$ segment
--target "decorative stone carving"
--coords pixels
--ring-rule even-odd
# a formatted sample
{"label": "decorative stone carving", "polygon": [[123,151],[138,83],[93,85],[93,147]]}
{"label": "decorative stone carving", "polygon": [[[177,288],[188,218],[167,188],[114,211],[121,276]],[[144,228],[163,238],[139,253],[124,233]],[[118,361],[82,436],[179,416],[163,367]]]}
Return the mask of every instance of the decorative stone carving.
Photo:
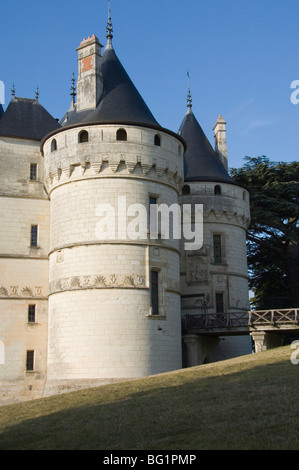
{"label": "decorative stone carving", "polygon": [[207,283],[209,278],[208,273],[207,261],[206,257],[198,255],[199,256],[187,256],[187,284],[194,284]]}
{"label": "decorative stone carving", "polygon": [[0,296],[8,296],[8,291],[5,287],[1,286],[0,289]]}
{"label": "decorative stone carving", "polygon": [[4,286],[0,286],[0,296],[3,297],[30,297],[34,298],[37,297],[41,297],[43,296],[42,291],[43,288],[41,286],[37,286],[33,288],[27,286],[20,288],[18,287],[20,286],[10,286],[10,288],[9,289]]}
{"label": "decorative stone carving", "polygon": [[77,276],[69,278],[65,278],[59,279],[50,283],[50,294],[67,290],[90,289],[113,288],[146,288],[145,276],[139,275],[130,274],[126,275],[121,275],[113,274],[106,276],[100,274],[95,276]]}
{"label": "decorative stone carving", "polygon": [[21,291],[21,295],[24,296],[28,296],[33,297],[33,292],[31,288],[27,287],[23,288]]}

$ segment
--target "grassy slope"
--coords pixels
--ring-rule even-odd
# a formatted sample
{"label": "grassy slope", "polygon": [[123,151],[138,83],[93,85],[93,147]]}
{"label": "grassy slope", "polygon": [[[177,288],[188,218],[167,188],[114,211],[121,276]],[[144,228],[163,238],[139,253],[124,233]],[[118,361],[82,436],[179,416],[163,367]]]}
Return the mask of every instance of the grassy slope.
{"label": "grassy slope", "polygon": [[0,408],[0,449],[68,449],[143,450],[276,449],[299,449],[298,419],[299,415],[298,393],[299,377],[299,365],[293,365],[290,360],[292,350],[288,346],[265,352],[152,377],[43,399]]}

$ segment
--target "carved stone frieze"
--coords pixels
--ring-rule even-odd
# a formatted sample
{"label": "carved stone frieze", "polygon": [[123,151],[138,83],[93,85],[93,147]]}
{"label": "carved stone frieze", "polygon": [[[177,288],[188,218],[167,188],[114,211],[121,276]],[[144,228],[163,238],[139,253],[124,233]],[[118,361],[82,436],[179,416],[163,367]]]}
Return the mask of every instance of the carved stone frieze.
{"label": "carved stone frieze", "polygon": [[35,286],[34,288],[26,286],[24,287],[16,285],[13,285],[9,287],[10,288],[4,286],[0,286],[0,297],[8,297],[6,298],[12,297],[29,298],[35,298],[44,297],[43,291],[43,287],[39,286]]}
{"label": "carved stone frieze", "polygon": [[110,288],[141,288],[146,286],[145,276],[133,274],[128,275],[124,275],[114,274],[107,275],[97,274],[99,275],[90,276],[86,275],[82,276],[76,276],[65,278],[60,279],[50,282],[50,294],[68,290],[76,290]]}

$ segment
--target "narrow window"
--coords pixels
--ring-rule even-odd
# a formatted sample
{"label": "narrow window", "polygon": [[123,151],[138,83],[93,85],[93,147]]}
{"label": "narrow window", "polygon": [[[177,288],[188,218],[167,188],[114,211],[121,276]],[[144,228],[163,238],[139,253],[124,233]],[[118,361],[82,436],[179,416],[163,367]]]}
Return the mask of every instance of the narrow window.
{"label": "narrow window", "polygon": [[152,315],[158,315],[159,313],[159,305],[158,286],[159,275],[158,271],[151,270],[151,299]]}
{"label": "narrow window", "polygon": [[221,235],[213,235],[213,242],[214,258],[214,262],[217,263],[221,263],[222,259],[221,246]]}
{"label": "narrow window", "polygon": [[29,305],[28,308],[28,322],[31,323],[35,323],[36,307],[36,305]]}
{"label": "narrow window", "polygon": [[218,185],[217,184],[214,188],[214,194],[217,195],[221,195],[221,187]]}
{"label": "narrow window", "polygon": [[37,164],[35,163],[31,163],[30,166],[30,181],[36,181],[37,179]]}
{"label": "narrow window", "polygon": [[51,142],[51,152],[56,151],[57,149],[57,144],[56,139],[53,139]]}
{"label": "narrow window", "polygon": [[152,205],[156,205],[157,203],[157,197],[153,196],[150,196],[149,198],[149,202],[150,206]]}
{"label": "narrow window", "polygon": [[36,225],[32,225],[31,228],[31,235],[30,244],[32,247],[36,247],[37,245],[38,228],[38,226]]}
{"label": "narrow window", "polygon": [[190,195],[190,186],[188,185],[184,185],[182,189],[182,195]]}
{"label": "narrow window", "polygon": [[30,350],[27,350],[26,365],[26,370],[29,371],[33,371],[34,369],[34,351]]}
{"label": "narrow window", "polygon": [[151,238],[156,239],[158,238],[158,212],[157,210],[158,198],[154,196],[149,196],[149,224],[150,234]]}
{"label": "narrow window", "polygon": [[89,136],[87,131],[85,130],[84,130],[80,132],[78,138],[78,142],[80,143],[84,143],[89,141]]}
{"label": "narrow window", "polygon": [[127,133],[125,129],[118,129],[116,135],[116,140],[119,141],[127,141]]}
{"label": "narrow window", "polygon": [[159,135],[157,134],[156,133],[154,140],[154,144],[157,146],[161,146],[161,139]]}
{"label": "narrow window", "polygon": [[223,293],[216,293],[216,313],[224,313],[224,298]]}

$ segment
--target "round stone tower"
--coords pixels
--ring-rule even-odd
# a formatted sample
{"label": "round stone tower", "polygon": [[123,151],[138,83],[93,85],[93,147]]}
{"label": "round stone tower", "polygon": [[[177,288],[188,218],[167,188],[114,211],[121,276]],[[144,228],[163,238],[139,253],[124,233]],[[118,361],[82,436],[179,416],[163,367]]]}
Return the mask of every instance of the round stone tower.
{"label": "round stone tower", "polygon": [[111,22],[109,14],[107,44],[102,57],[101,45],[95,35],[84,40],[78,49],[79,56],[78,95],[77,103],[72,103],[62,122],[63,126],[58,132],[53,132],[45,138],[42,144],[45,166],[45,179],[51,206],[49,274],[50,282],[49,306],[47,394],[67,386],[76,387],[150,375],[181,368],[181,337],[179,251],[179,240],[150,237],[149,217],[150,206],[163,203],[169,205],[177,202],[182,185],[184,142],[178,135],[160,127],[141,97],[121,64],[112,45]]}
{"label": "round stone tower", "polygon": [[[188,101],[188,109],[179,130],[179,134],[186,141],[187,147],[184,157],[184,185],[182,191],[181,204],[200,204],[203,208],[203,244],[200,250],[187,251],[182,248],[181,267],[182,311],[183,318],[190,316],[195,322],[194,335],[191,328],[186,327],[188,333],[184,336],[185,352],[185,365],[191,366],[252,352],[249,335],[239,337],[233,327],[244,318],[245,324],[249,305],[248,277],[246,243],[246,233],[250,220],[249,194],[247,190],[237,185],[230,177],[227,171],[227,159],[225,122],[220,115],[214,128],[216,149],[213,149],[192,111],[191,98],[189,90]],[[223,335],[216,335],[222,329]]]}

